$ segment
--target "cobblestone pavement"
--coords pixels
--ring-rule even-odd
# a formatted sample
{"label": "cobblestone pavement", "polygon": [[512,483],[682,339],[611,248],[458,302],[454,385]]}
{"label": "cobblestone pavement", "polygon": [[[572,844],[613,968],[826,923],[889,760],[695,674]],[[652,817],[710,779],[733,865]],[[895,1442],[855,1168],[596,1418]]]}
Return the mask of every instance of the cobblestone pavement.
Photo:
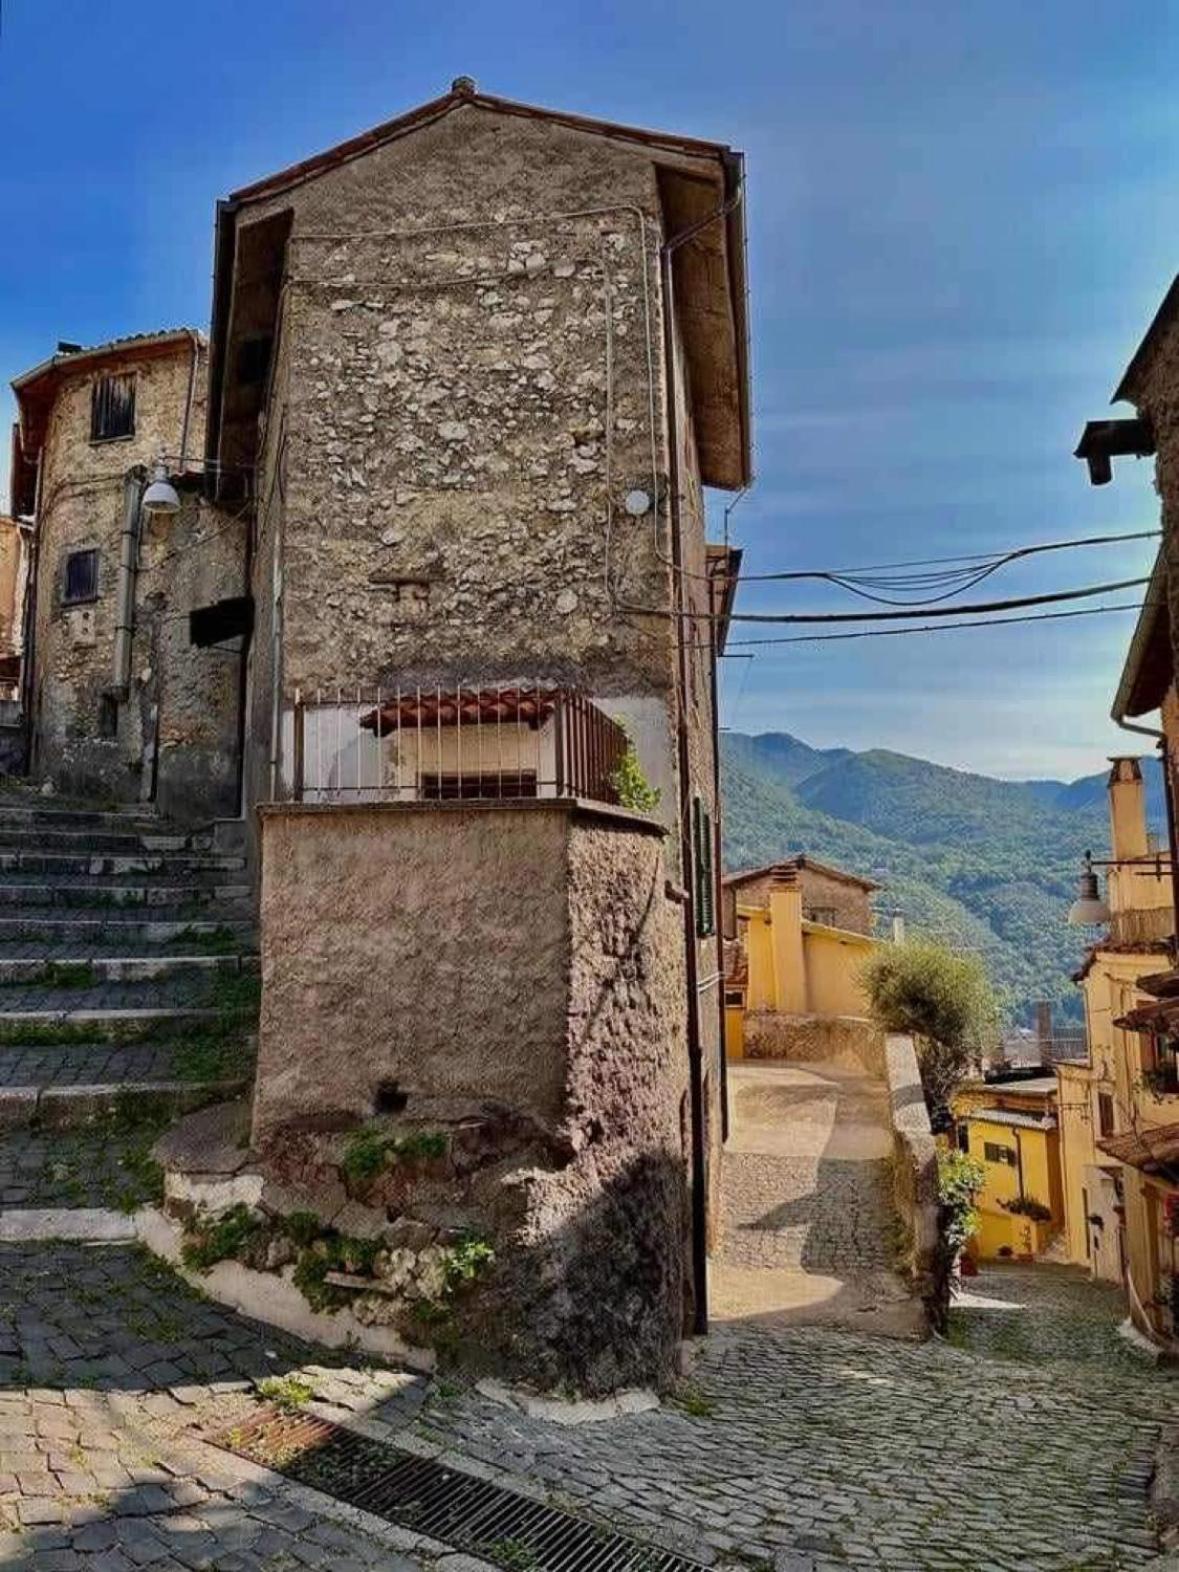
{"label": "cobblestone pavement", "polygon": [[[570,1501],[693,1554],[794,1571],[845,1567],[995,1569],[1112,1569],[1139,1566],[1155,1554],[1146,1511],[1147,1482],[1162,1423],[1179,1415],[1179,1382],[1137,1364],[1115,1336],[1120,1305],[1071,1270],[1039,1268],[1036,1275],[995,1272],[973,1282],[971,1306],[954,1312],[954,1343],[916,1344],[861,1336],[832,1328],[730,1323],[713,1333],[676,1405],[598,1425],[569,1428],[526,1417],[473,1391],[433,1398],[416,1428],[444,1448],[485,1460],[507,1473],[544,1481]],[[1035,1319],[1036,1329],[1019,1336],[992,1329],[999,1317]],[[994,1301],[1023,1302],[1023,1309],[987,1309]]]}
{"label": "cobblestone pavement", "polygon": [[773,1268],[790,1267],[819,1272],[844,1272],[888,1267],[890,1260],[888,1245],[893,1214],[888,1197],[891,1170],[887,1161],[850,1161],[781,1157],[760,1154],[726,1153],[724,1188],[724,1260],[733,1266]]}
{"label": "cobblestone pavement", "polygon": [[[122,1130],[112,1121],[78,1130],[13,1129],[5,1132],[0,1145],[0,1208],[105,1207],[129,1212],[158,1198],[159,1172],[148,1156],[162,1125],[141,1119],[131,1130]],[[6,1286],[0,1281],[0,1297],[6,1294]]]}
{"label": "cobblestone pavement", "polygon": [[461,1572],[480,1563],[413,1550],[408,1536],[281,1481],[204,1443],[199,1437],[251,1410],[254,1384],[298,1370],[338,1411],[415,1410],[424,1390],[422,1378],[356,1367],[204,1301],[146,1255],[125,1247],[37,1246],[0,1249],[0,1566],[28,1572],[130,1572],[141,1565],[167,1572],[211,1567],[219,1572],[298,1572],[303,1569]]}
{"label": "cobblestone pavement", "polygon": [[0,1565],[35,1572],[128,1572],[136,1566],[246,1572],[294,1572],[303,1567],[469,1570],[464,1558],[409,1547],[401,1535],[208,1446],[208,1438],[255,1411],[258,1382],[297,1376],[311,1388],[318,1411],[364,1426],[391,1426],[403,1444],[468,1466],[718,1567],[798,1572],[857,1567],[1070,1572],[1139,1567],[1154,1555],[1146,1515],[1146,1484],[1161,1425],[1179,1412],[1179,1382],[1137,1364],[1116,1339],[1117,1299],[1068,1269],[997,1270],[974,1280],[953,1321],[953,1342],[922,1345],[867,1337],[828,1327],[729,1323],[708,1339],[689,1379],[660,1409],[573,1427],[531,1417],[467,1384],[368,1367],[347,1354],[327,1355],[203,1300],[157,1263],[133,1248],[46,1245],[0,1248]]}

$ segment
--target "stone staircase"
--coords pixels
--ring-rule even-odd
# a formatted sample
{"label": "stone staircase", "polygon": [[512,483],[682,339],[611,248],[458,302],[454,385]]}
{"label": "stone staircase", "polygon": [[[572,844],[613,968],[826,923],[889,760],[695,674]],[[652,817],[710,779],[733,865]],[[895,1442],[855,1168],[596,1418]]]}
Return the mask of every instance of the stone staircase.
{"label": "stone staircase", "polygon": [[[167,824],[145,807],[106,809],[66,804],[9,786],[0,795],[0,1207],[56,1205],[83,1194],[80,1204],[98,1204],[105,1190],[96,1177],[103,1173],[117,1186],[120,1138],[137,1150],[176,1114],[242,1090],[252,1072],[258,981],[253,893],[244,856],[214,850],[212,831],[189,832]],[[130,1164],[147,1172],[139,1154]]]}

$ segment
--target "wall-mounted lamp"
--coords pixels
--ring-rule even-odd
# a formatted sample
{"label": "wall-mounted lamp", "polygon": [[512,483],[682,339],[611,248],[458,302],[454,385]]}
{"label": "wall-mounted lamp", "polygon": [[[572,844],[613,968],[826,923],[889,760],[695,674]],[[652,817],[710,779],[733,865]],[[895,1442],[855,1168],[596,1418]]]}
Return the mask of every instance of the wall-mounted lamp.
{"label": "wall-mounted lamp", "polygon": [[141,505],[144,511],[150,515],[163,517],[177,514],[181,507],[179,494],[169,478],[166,464],[162,458],[156,461],[151,481],[144,492]]}
{"label": "wall-mounted lamp", "polygon": [[1069,908],[1066,921],[1072,926],[1096,926],[1108,923],[1111,915],[1108,905],[1100,896],[1097,875],[1094,870],[1092,854],[1086,850],[1084,870],[1079,881],[1078,897]]}

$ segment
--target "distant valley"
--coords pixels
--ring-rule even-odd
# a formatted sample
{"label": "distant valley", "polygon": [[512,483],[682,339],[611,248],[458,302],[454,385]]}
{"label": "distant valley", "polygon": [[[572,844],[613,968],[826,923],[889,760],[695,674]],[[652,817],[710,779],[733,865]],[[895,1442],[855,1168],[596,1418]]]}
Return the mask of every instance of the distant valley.
{"label": "distant valley", "polygon": [[[1049,999],[1061,1020],[1080,1016],[1079,992],[1069,980],[1085,949],[1086,932],[1065,925],[1085,849],[1108,856],[1108,818],[1104,772],[1074,781],[1009,782],[955,770],[887,750],[815,749],[787,733],[727,734],[721,738],[725,794],[723,829],[725,869],[754,866],[800,850],[877,879],[886,886],[875,903],[881,915],[900,909],[911,932],[924,932],[982,955],[1014,1021],[1029,1021],[1036,999]],[[1144,760],[1149,825],[1162,834],[1165,817],[1158,761]]]}

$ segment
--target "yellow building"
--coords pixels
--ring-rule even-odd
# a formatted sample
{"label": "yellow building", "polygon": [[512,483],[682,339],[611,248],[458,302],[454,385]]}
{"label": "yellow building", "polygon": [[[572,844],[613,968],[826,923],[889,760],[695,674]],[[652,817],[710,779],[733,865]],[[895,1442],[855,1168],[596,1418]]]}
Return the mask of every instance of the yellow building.
{"label": "yellow building", "polygon": [[953,1098],[954,1137],[959,1148],[983,1164],[986,1182],[977,1202],[981,1225],[970,1246],[972,1254],[985,1259],[1000,1258],[1035,1259],[1046,1251],[1064,1225],[1059,1132],[1056,1108],[1057,1080],[1050,1071],[1036,1068],[993,1072],[982,1080],[966,1083]]}
{"label": "yellow building", "polygon": [[[1130,1316],[1141,1332],[1171,1349],[1179,1342],[1179,973],[1174,970],[1175,903],[1169,854],[1158,852],[1147,834],[1143,777],[1137,758],[1114,758],[1109,783],[1112,856],[1105,886],[1106,929],[1090,950],[1077,978],[1084,994],[1088,1062],[1058,1069],[1068,1250],[1071,1260],[1088,1265],[1094,1275],[1124,1284]],[[1156,585],[1147,597],[1113,708],[1118,722],[1161,708],[1170,757],[1179,743],[1179,711],[1171,678],[1170,631],[1165,597]]]}
{"label": "yellow building", "polygon": [[726,945],[726,1052],[731,1059],[743,1057],[747,1049],[765,1054],[800,1052],[809,1038],[822,1045],[841,1022],[854,1032],[867,1016],[867,1000],[858,975],[877,942],[872,936],[871,893],[880,887],[873,882],[801,855],[769,866],[727,876],[722,883]]}

